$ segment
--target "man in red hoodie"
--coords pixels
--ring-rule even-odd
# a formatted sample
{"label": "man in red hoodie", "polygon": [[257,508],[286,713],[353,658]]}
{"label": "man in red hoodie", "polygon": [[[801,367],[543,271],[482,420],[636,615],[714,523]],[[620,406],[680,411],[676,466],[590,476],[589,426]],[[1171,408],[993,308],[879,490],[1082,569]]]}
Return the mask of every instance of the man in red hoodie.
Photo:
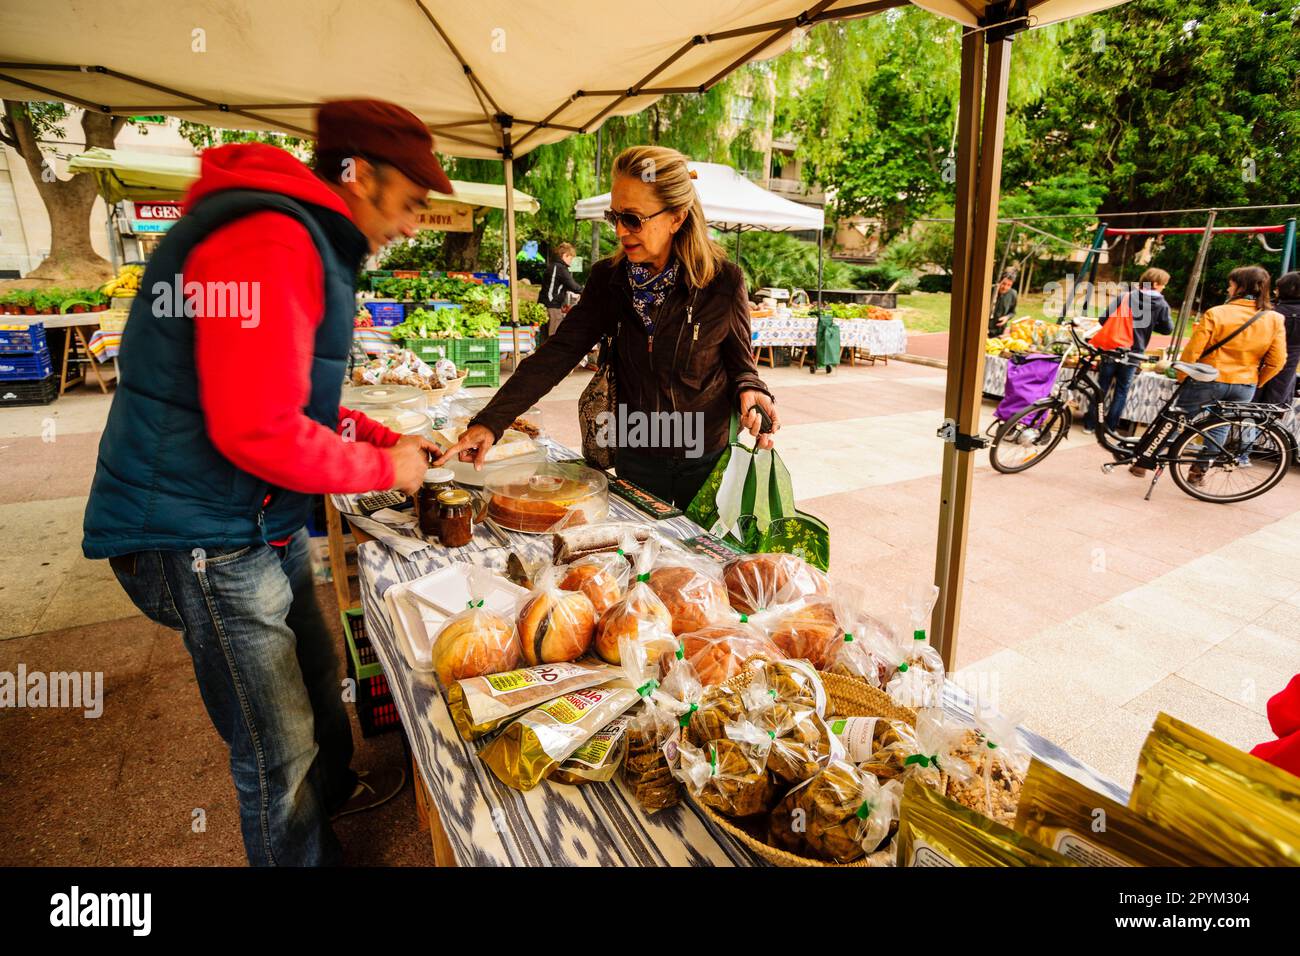
{"label": "man in red hoodie", "polygon": [[320,108],[314,171],[278,147],[259,144],[228,145],[203,153],[200,177],[187,196],[185,213],[152,256],[129,320],[119,359],[121,380],[104,432],[85,520],[84,553],[109,560],[118,579],[143,614],[182,633],[209,716],[228,745],[248,860],[255,865],[337,863],[341,856],[330,818],[384,802],[405,784],[402,768],[359,775],[351,771],[352,741],[332,636],[315,601],[304,522],[313,494],[418,488],[434,445],[395,433],[338,403],[352,338],[356,274],[365,257],[395,238],[412,235],[429,189],[452,192],[424,124],[402,107],[376,101],[340,101]]}

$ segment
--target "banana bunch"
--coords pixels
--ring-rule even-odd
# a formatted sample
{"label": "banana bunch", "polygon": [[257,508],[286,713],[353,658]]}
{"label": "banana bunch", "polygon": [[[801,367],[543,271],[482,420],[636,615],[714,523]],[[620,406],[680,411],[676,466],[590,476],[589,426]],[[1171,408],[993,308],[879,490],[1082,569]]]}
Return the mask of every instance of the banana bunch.
{"label": "banana bunch", "polygon": [[122,266],[118,275],[103,286],[100,291],[104,294],[113,297],[128,297],[136,295],[139,289],[144,270],[143,266],[133,265]]}

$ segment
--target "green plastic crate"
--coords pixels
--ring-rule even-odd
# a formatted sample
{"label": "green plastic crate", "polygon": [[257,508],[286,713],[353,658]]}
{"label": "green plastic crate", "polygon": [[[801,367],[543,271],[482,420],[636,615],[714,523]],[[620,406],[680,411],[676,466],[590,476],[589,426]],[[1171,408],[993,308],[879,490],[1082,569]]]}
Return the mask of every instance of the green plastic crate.
{"label": "green plastic crate", "polygon": [[464,382],[464,387],[495,387],[499,385],[500,379],[500,368],[499,361],[493,362],[473,362],[458,366],[465,369],[468,373]]}
{"label": "green plastic crate", "polygon": [[454,357],[453,347],[459,340],[444,338],[431,338],[427,339],[413,338],[405,341],[404,345],[426,363],[431,365],[439,359],[448,358],[460,365]]}
{"label": "green plastic crate", "polygon": [[494,336],[490,338],[466,338],[449,340],[451,344],[451,353],[449,357],[459,366],[470,363],[480,363],[499,362],[499,339]]}
{"label": "green plastic crate", "polygon": [[353,672],[358,681],[383,675],[383,670],[365,632],[365,622],[362,608],[358,607],[342,611],[341,616],[348,652],[351,659]]}

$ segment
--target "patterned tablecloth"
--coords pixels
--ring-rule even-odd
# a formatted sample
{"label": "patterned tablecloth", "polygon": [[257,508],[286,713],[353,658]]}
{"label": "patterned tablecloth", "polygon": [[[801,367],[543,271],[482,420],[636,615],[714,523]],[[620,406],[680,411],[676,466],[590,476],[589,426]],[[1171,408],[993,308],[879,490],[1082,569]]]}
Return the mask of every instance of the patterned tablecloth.
{"label": "patterned tablecloth", "polygon": [[[1141,424],[1150,424],[1177,388],[1178,382],[1156,372],[1139,372],[1132,381],[1121,418],[1125,420]],[[1000,397],[1004,395],[1009,360],[997,355],[988,355],[985,359],[985,366],[983,390],[985,394]],[[1085,411],[1090,404],[1087,397],[1073,392],[1071,398],[1078,403],[1081,411]]]}
{"label": "patterned tablecloth", "polygon": [[94,332],[87,343],[88,348],[92,355],[101,363],[108,361],[117,357],[120,348],[122,332],[99,329]]}
{"label": "patterned tablecloth", "polygon": [[[840,328],[842,347],[862,349],[879,356],[890,356],[905,352],[907,348],[907,334],[902,319],[880,320],[852,319],[835,319]],[[751,337],[753,347],[783,346],[794,347],[815,345],[816,319],[811,317],[764,317],[751,319]]]}
{"label": "patterned tablecloth", "polygon": [[[512,549],[524,556],[550,556],[550,537],[501,532],[481,523],[471,544],[460,549],[427,548],[406,558],[382,539],[358,547],[358,570],[368,635],[383,667],[416,760],[458,861],[463,865],[733,865],[764,865],[723,833],[688,802],[646,817],[620,780],[577,787],[546,783],[525,794],[502,786],[455,729],[440,692],[417,681],[397,643],[382,596],[396,582],[409,581],[459,560],[501,569]],[[1035,755],[1110,797],[1126,803],[1125,790],[1099,776],[1052,743],[1021,727],[1024,742]],[[971,723],[972,703],[958,686],[948,683],[944,710],[962,722]],[[657,522],[661,533],[682,539],[700,533],[697,525],[683,517]],[[650,520],[620,499],[610,497],[610,520]],[[356,513],[356,496],[336,495],[333,502],[344,514]],[[575,458],[569,449],[547,442],[552,458]],[[393,528],[386,533],[409,545],[416,536]]]}

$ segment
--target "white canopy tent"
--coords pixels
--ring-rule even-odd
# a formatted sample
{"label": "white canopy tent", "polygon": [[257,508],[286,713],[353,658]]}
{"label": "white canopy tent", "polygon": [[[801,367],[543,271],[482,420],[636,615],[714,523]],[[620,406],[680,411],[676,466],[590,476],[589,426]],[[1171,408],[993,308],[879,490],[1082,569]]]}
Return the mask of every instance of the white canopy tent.
{"label": "white canopy tent", "polygon": [[[724,231],[736,233],[736,258],[739,259],[740,233],[745,230],[780,231],[818,231],[818,303],[822,285],[824,211],[787,200],[757,185],[729,166],[715,163],[689,162],[688,167],[696,176],[694,184],[709,225]],[[580,200],[574,206],[575,218],[580,221],[599,221],[610,207],[611,193],[604,194]]]}
{"label": "white canopy tent", "polygon": [[[776,195],[754,183],[729,166],[715,163],[689,162],[688,167],[696,173],[695,186],[709,224],[724,231],[751,229],[771,231],[804,231],[821,230],[824,225],[824,210],[799,204]],[[574,206],[575,216],[579,221],[599,220],[610,207],[610,193],[579,200]]]}
{"label": "white canopy tent", "polygon": [[[93,174],[98,181],[101,195],[111,202],[122,200],[170,200],[182,198],[199,174],[200,161],[198,156],[181,156],[150,153],[139,150],[107,149],[96,147],[70,157],[68,167],[71,172]],[[453,195],[431,192],[430,201],[462,204],[477,208],[506,209],[505,187],[500,184],[467,182],[452,179]],[[519,190],[514,190],[514,209],[535,214],[541,207],[535,198]]]}
{"label": "white canopy tent", "polygon": [[[324,8],[311,0],[172,0],[164,5],[150,0],[5,0],[0,38],[0,96],[10,99],[63,101],[113,115],[170,114],[217,126],[274,129],[311,136],[312,110],[323,100],[363,96],[399,101],[427,122],[445,152],[460,156],[499,157],[504,161],[512,309],[516,311],[512,158],[536,146],[597,129],[607,116],[637,113],[665,94],[703,92],[748,61],[772,57],[788,48],[795,33],[823,21],[866,16],[909,5],[905,0],[660,0],[651,14],[606,0],[567,0],[560,16],[554,4],[519,0],[481,0],[469,6],[449,0],[378,0]],[[1125,0],[918,0],[913,4],[964,24],[959,105],[953,282],[944,459],[935,580],[942,592],[934,617],[935,643],[950,664],[954,656],[980,403],[984,337],[989,303],[1011,43],[1021,31],[1116,5]]]}

